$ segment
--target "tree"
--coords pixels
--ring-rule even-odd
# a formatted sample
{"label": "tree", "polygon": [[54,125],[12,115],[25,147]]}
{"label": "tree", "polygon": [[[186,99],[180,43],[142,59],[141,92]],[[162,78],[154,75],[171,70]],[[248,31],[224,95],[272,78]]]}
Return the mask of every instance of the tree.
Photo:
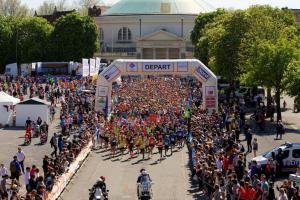
{"label": "tree", "polygon": [[28,15],[29,11],[29,10],[26,5],[22,5],[20,0],[0,0],[0,15],[9,16],[13,16],[22,17]]}
{"label": "tree", "polygon": [[[293,97],[300,97],[300,60],[298,56],[298,60],[294,61],[295,62],[290,63],[286,72],[284,80],[285,89],[288,95],[292,96]],[[300,57],[300,54],[298,54],[299,55]]]}
{"label": "tree", "polygon": [[241,72],[239,62],[239,57],[240,45],[245,33],[247,32],[248,26],[248,18],[245,12],[240,10],[223,13],[214,18],[214,22],[206,24],[202,32],[200,33],[202,36],[199,40],[196,46],[197,53],[198,57],[202,58],[214,72],[230,82],[233,81],[238,80]]}
{"label": "tree", "polygon": [[78,0],[78,4],[79,4],[81,8],[80,9],[80,13],[84,15],[87,15],[88,13],[88,8],[92,7],[96,5],[102,4],[103,3],[102,0]]}
{"label": "tree", "polygon": [[[270,75],[262,73],[257,69],[264,70],[264,66],[258,67],[256,61],[257,51],[256,47],[258,47],[262,41],[267,41],[275,44],[278,42],[278,38],[283,37],[282,30],[289,30],[288,26],[293,30],[293,34],[297,36],[297,28],[295,32],[295,19],[293,13],[286,9],[281,9],[273,8],[269,6],[253,6],[246,10],[248,14],[249,18],[249,27],[248,31],[242,41],[239,56],[240,57],[239,61],[240,67],[242,70],[242,75],[241,79],[242,83],[249,85],[263,85],[267,87],[267,116],[270,116],[272,99],[271,96],[271,89],[276,86],[267,81],[266,76]],[[275,73],[276,68],[269,73]],[[280,113],[280,103],[279,106],[278,111]],[[281,112],[279,116],[281,119]],[[282,72],[286,70],[280,71]]]}
{"label": "tree", "polygon": [[52,14],[54,12],[56,5],[54,2],[55,1],[45,1],[42,3],[43,4],[39,6],[37,14],[38,13],[40,15],[45,15]]}
{"label": "tree", "polygon": [[0,56],[1,54],[0,63],[0,73],[3,73],[5,68],[5,65],[9,63],[15,62],[15,50],[16,48],[14,36],[14,26],[15,20],[14,22],[13,18],[9,18],[0,16]]}
{"label": "tree", "polygon": [[281,104],[280,97],[282,93],[286,87],[284,79],[287,74],[290,64],[297,60],[297,49],[299,49],[299,39],[296,34],[296,29],[293,27],[287,27],[281,31],[281,35],[275,40],[259,40],[256,44],[252,46],[253,57],[249,58],[250,62],[253,63],[253,67],[251,69],[251,74],[259,80],[263,81],[264,85],[265,85],[269,88],[274,88],[275,92],[275,99],[277,111],[277,120],[281,120],[281,110],[280,108]]}
{"label": "tree", "polygon": [[44,1],[41,6],[40,5],[38,9],[38,13],[39,15],[43,15],[52,14],[53,13],[55,9],[59,11],[67,9],[66,8],[66,0],[61,0],[57,1],[51,0],[46,0],[48,1]]}
{"label": "tree", "polygon": [[17,45],[18,53],[18,63],[28,63],[36,61],[47,61],[48,57],[49,46],[49,42],[50,36],[53,30],[53,28],[45,19],[37,17],[27,17],[20,21],[17,32],[17,36],[18,46]]}
{"label": "tree", "polygon": [[73,13],[66,16],[59,18],[56,23],[52,35],[52,42],[54,46],[54,51],[56,56],[56,60],[68,60],[79,61],[85,57],[93,57],[94,53],[99,49],[99,32],[98,27],[95,22],[91,17],[85,16],[81,16],[77,13]]}
{"label": "tree", "polygon": [[218,16],[225,14],[225,10],[223,9],[217,9],[219,10],[213,12],[200,14],[196,19],[195,21],[195,25],[192,32],[191,33],[191,40],[195,47],[195,57],[202,61],[204,64],[208,66],[209,57],[208,54],[209,53],[208,46],[208,41],[207,37],[203,37],[204,29],[207,24],[213,23]]}

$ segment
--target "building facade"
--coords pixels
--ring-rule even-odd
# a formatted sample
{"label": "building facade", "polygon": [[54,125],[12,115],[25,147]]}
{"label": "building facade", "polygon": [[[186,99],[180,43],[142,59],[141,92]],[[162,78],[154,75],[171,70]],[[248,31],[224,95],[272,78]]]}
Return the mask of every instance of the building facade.
{"label": "building facade", "polygon": [[100,30],[101,51],[96,56],[110,60],[118,58],[158,59],[167,59],[192,58],[194,48],[190,40],[190,34],[193,29],[195,19],[199,13],[209,12],[213,10],[211,6],[197,0],[121,0],[101,15],[95,18]]}

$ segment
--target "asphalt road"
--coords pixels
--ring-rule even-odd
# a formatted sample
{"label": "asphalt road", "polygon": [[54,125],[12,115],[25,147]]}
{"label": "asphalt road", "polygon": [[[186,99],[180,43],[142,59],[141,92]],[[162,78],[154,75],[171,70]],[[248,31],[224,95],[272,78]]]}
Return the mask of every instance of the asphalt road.
{"label": "asphalt road", "polygon": [[102,176],[102,175],[106,177],[106,183],[109,190],[109,199],[116,200],[132,200],[137,199],[136,181],[140,168],[146,168],[154,182],[153,188],[154,200],[184,200],[199,199],[195,196],[201,195],[196,193],[192,194],[193,191],[190,189],[189,176],[190,171],[188,167],[188,153],[187,148],[184,148],[175,153],[171,156],[166,158],[160,162],[156,162],[159,156],[158,154],[155,154],[151,160],[141,161],[139,157],[128,161],[128,154],[122,158],[121,157],[109,159],[108,156],[108,152],[104,152],[100,150],[92,152],[85,164],[82,167],[60,198],[64,200],[70,200],[74,199],[81,200],[87,200],[89,193],[88,189],[92,187],[98,177]]}

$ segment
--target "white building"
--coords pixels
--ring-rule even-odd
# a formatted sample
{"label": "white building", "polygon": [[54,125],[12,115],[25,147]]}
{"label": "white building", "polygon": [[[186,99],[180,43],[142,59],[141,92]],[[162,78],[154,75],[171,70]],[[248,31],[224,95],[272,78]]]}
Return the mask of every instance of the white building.
{"label": "white building", "polygon": [[211,6],[204,2],[199,0],[121,0],[114,5],[100,16],[95,19],[100,28],[101,52],[96,55],[109,60],[120,58],[133,58],[154,59],[193,58],[193,47],[190,40],[190,34],[194,26],[194,21],[198,14],[214,10]]}

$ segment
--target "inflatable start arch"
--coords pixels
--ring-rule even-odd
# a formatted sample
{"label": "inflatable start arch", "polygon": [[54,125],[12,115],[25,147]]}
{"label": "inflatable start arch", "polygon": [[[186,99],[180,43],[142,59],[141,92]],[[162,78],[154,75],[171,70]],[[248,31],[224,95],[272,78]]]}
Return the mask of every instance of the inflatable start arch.
{"label": "inflatable start arch", "polygon": [[111,109],[111,105],[112,83],[118,78],[123,75],[170,75],[193,76],[197,78],[202,84],[203,98],[203,106],[211,112],[218,109],[217,79],[216,75],[207,68],[203,63],[198,60],[194,59],[163,60],[150,60],[132,59],[128,60],[122,59],[118,59],[112,63],[104,70],[98,75],[97,85],[95,107],[96,111],[100,111],[101,112],[105,111],[109,113]]}

